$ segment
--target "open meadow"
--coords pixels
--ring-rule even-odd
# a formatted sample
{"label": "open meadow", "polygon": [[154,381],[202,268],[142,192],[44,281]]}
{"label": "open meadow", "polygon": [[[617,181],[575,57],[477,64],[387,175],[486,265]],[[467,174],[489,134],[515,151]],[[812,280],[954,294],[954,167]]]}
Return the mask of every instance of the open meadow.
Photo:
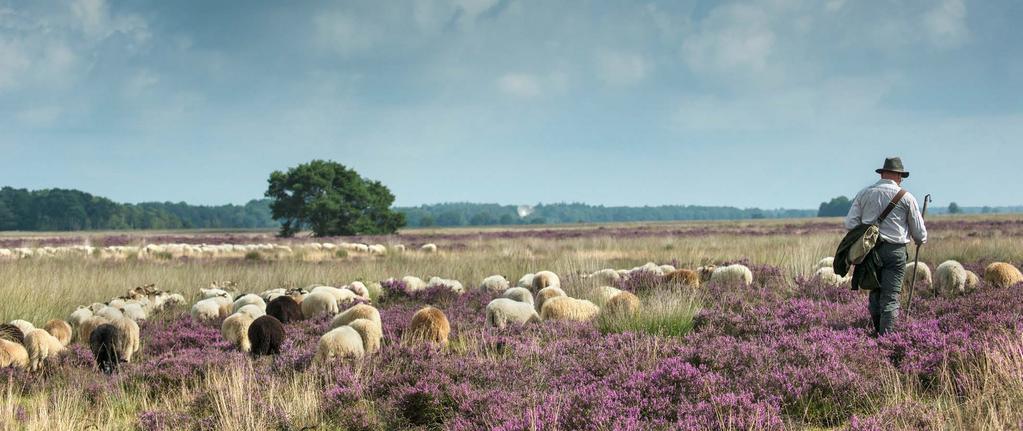
{"label": "open meadow", "polygon": [[[76,341],[48,359],[37,372],[11,366],[0,371],[0,423],[4,429],[283,430],[314,429],[600,430],[811,429],[1020,429],[1023,419],[1023,285],[996,287],[984,280],[986,266],[995,261],[1023,265],[1023,216],[974,216],[929,219],[930,239],[919,258],[933,269],[951,258],[981,277],[977,285],[963,293],[936,292],[928,281],[917,282],[912,316],[901,315],[896,334],[872,338],[865,294],[816,275],[820,259],[832,255],[844,232],[838,219],[623,224],[406,230],[395,236],[316,238],[315,242],[381,244],[388,250],[382,254],[301,246],[314,238],[280,240],[262,231],[50,234],[1,234],[0,247],[8,250],[88,246],[83,255],[38,255],[0,258],[0,321],[25,320],[40,328],[50,319],[67,319],[80,306],[107,302],[145,284],[184,297],[184,303],[150,310],[140,322],[140,347],[134,358],[109,375],[100,372],[88,343]],[[252,357],[222,335],[222,319],[196,320],[190,308],[204,297],[199,288],[221,287],[233,297],[281,288],[289,293],[318,284],[340,287],[358,281],[368,287],[369,303],[379,310],[383,334],[377,351],[327,362],[314,359],[322,336],[332,329],[332,316],[321,315],[285,324],[279,354]],[[521,276],[544,270],[557,274],[564,294],[602,307],[596,315],[493,327],[486,308],[504,289],[480,289],[484,278],[500,274],[514,287]],[[412,328],[413,314],[428,304],[444,312],[451,326],[446,343],[422,342]],[[752,281],[705,278],[699,286],[668,276],[672,270],[742,263],[752,272]],[[214,254],[143,251],[147,244],[270,244],[262,248]],[[612,305],[615,289],[634,293],[639,300],[638,310]],[[436,286],[419,289],[400,279],[444,277]],[[133,253],[106,256],[101,247],[130,247]],[[436,253],[420,250],[424,244],[436,244]],[[543,286],[526,285],[533,295]],[[592,275],[602,269],[625,270]]]}

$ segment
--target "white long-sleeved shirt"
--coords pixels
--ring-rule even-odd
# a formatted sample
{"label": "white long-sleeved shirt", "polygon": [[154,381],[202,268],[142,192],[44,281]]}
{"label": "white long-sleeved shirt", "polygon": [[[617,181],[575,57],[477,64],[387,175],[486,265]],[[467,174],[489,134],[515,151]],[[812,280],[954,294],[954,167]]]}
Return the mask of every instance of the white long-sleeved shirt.
{"label": "white long-sleeved shirt", "polygon": [[[881,239],[887,242],[899,244],[910,244],[910,234],[916,243],[925,243],[927,239],[927,231],[917,201],[913,195],[907,192],[879,227]],[[881,179],[876,183],[860,191],[854,199],[850,210],[844,222],[846,229],[850,230],[861,224],[873,224],[898,192],[901,188],[893,180]]]}

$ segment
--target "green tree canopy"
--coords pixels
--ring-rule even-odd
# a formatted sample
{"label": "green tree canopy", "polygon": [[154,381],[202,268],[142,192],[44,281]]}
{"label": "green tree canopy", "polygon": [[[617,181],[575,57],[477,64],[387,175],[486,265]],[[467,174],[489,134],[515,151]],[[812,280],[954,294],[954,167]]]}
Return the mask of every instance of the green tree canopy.
{"label": "green tree canopy", "polygon": [[290,236],[307,227],[317,236],[325,236],[392,233],[405,224],[404,215],[390,210],[395,198],[387,187],[378,182],[363,178],[355,171],[333,161],[314,160],[308,163],[291,168],[286,172],[274,171],[270,176],[265,196],[271,199],[270,208],[273,218],[281,222],[280,236]]}
{"label": "green tree canopy", "polygon": [[958,214],[962,212],[962,211],[959,205],[955,202],[951,202],[948,207],[948,213],[951,214]]}
{"label": "green tree canopy", "polygon": [[821,202],[818,212],[818,217],[830,217],[843,216],[847,215],[853,203],[845,196],[840,196],[830,200],[829,202]]}

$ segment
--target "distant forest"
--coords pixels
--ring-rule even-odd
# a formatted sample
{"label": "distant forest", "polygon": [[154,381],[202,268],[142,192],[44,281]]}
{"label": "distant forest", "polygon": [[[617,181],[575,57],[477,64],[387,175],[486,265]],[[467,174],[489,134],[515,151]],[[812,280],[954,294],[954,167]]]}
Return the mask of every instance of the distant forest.
{"label": "distant forest", "polygon": [[[28,190],[5,187],[0,190],[0,230],[39,231],[115,230],[136,229],[214,229],[275,228],[280,225],[272,219],[268,199],[252,200],[243,205],[206,206],[167,202],[152,202],[125,204],[77,190],[61,189]],[[652,206],[634,207],[590,205],[578,203],[539,204],[535,206],[523,206],[469,203],[450,203],[394,208],[405,214],[409,227],[452,226],[471,226],[608,222],[695,220],[724,220],[815,217],[820,212],[829,214],[837,208],[847,205],[848,199],[837,198],[816,210],[765,209],[703,206]],[[990,213],[1023,212],[1023,207],[956,207],[961,213]],[[928,210],[938,214],[948,212],[944,206]]]}

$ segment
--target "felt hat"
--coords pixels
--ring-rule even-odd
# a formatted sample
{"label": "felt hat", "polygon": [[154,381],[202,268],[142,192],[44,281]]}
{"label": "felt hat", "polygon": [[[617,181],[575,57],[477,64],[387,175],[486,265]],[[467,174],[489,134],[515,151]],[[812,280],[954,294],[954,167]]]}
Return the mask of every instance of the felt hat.
{"label": "felt hat", "polygon": [[904,167],[900,157],[892,157],[885,159],[883,167],[875,170],[875,172],[880,173],[885,171],[892,172],[900,174],[903,179],[909,177],[910,173],[904,169]]}

